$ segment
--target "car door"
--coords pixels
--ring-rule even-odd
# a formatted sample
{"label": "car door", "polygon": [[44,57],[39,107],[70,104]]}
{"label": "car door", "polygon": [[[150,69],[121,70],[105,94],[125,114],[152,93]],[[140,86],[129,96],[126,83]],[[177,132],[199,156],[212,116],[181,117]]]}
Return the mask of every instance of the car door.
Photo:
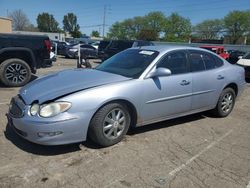
{"label": "car door", "polygon": [[217,100],[218,91],[220,91],[224,84],[225,74],[224,76],[223,69],[219,67],[223,66],[223,61],[221,60],[217,57],[216,56],[206,52],[198,50],[189,50],[189,56],[190,66],[192,74],[192,110],[196,110],[210,108],[214,106]]}
{"label": "car door", "polygon": [[142,96],[143,100],[145,106],[142,113],[144,122],[151,122],[163,119],[169,116],[174,116],[178,114],[185,113],[191,109],[191,103],[192,83],[191,81],[192,77],[189,71],[189,67],[187,59],[187,55],[186,51],[182,50],[178,50],[173,52],[168,53],[161,58],[157,64],[156,69],[161,67],[171,69],[171,76],[150,78],[144,80],[144,85],[145,91]]}

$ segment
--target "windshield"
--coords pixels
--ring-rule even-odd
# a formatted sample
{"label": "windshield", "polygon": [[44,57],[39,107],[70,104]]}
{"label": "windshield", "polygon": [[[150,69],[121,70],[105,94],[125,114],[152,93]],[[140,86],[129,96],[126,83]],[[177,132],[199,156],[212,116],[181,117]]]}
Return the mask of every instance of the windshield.
{"label": "windshield", "polygon": [[157,56],[160,53],[156,51],[137,49],[130,49],[119,53],[105,61],[97,67],[95,68],[98,70],[116,74],[131,78],[138,78],[151,63]]}

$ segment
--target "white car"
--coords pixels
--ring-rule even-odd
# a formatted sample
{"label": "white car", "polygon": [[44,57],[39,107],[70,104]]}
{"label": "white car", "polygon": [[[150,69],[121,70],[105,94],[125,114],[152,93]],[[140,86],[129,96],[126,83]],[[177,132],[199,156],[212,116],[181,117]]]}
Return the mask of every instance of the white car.
{"label": "white car", "polygon": [[237,63],[239,65],[244,67],[245,69],[245,74],[246,78],[250,78],[250,53],[247,53],[247,54],[241,57],[239,57],[239,59]]}

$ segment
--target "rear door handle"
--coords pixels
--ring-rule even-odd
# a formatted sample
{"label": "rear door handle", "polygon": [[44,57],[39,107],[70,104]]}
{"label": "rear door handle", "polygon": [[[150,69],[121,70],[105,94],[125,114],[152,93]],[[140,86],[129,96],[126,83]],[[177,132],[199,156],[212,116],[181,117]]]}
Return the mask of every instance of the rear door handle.
{"label": "rear door handle", "polygon": [[190,81],[185,80],[181,80],[183,81],[179,84],[183,86],[191,84],[190,83]]}
{"label": "rear door handle", "polygon": [[220,75],[219,76],[218,74],[217,79],[220,80],[224,79],[224,76]]}

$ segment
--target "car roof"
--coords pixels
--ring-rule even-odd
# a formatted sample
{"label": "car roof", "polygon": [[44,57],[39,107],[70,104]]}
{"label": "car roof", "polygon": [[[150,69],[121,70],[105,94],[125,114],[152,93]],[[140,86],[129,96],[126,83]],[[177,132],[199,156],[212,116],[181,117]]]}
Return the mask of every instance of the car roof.
{"label": "car roof", "polygon": [[183,46],[166,45],[165,45],[158,45],[154,46],[148,46],[136,47],[134,48],[148,50],[157,51],[161,53],[164,53],[168,51],[177,50],[197,50],[209,52],[208,50],[203,49],[195,47]]}
{"label": "car roof", "polygon": [[201,48],[205,47],[203,48],[224,48],[224,46],[214,46],[210,45],[212,46],[208,45],[203,45],[205,46],[200,46]]}

